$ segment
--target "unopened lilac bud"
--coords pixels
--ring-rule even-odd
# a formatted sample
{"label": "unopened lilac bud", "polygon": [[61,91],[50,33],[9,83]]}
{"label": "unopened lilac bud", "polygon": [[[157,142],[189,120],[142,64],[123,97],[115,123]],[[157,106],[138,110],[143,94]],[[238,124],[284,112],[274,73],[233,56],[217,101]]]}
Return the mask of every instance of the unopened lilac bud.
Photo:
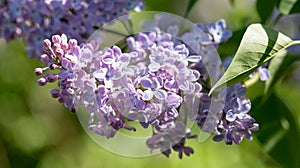
{"label": "unopened lilac bud", "polygon": [[52,49],[55,51],[59,49],[60,49],[60,44],[56,43],[54,45],[53,43]]}
{"label": "unopened lilac bud", "polygon": [[43,54],[40,56],[40,60],[43,64],[47,64],[49,60],[49,56],[47,54]]}
{"label": "unopened lilac bud", "polygon": [[51,41],[49,39],[45,39],[43,43],[44,48],[47,49],[51,48]]}
{"label": "unopened lilac bud", "polygon": [[50,92],[52,97],[54,98],[58,98],[60,95],[60,91],[57,89],[52,89]]}
{"label": "unopened lilac bud", "polygon": [[61,47],[63,50],[67,50],[69,46],[68,43],[63,43],[62,42]]}
{"label": "unopened lilac bud", "polygon": [[56,64],[52,64],[49,66],[51,70],[59,69],[61,67]]}
{"label": "unopened lilac bud", "polygon": [[58,100],[59,103],[63,103],[65,100],[65,98],[63,97],[59,97]]}
{"label": "unopened lilac bud", "polygon": [[45,74],[44,77],[47,81],[51,83],[56,81],[58,79],[58,75],[56,75],[52,73],[47,73],[49,74]]}
{"label": "unopened lilac bud", "polygon": [[70,48],[72,49],[73,48],[76,46],[77,46],[77,40],[75,39],[70,39],[68,43]]}
{"label": "unopened lilac bud", "polygon": [[47,84],[47,80],[44,78],[39,78],[37,81],[40,86],[43,86]]}
{"label": "unopened lilac bud", "polygon": [[35,68],[34,71],[35,75],[38,76],[42,75],[43,71],[43,69],[41,68]]}
{"label": "unopened lilac bud", "polygon": [[52,37],[52,42],[55,43],[56,43],[60,44],[61,42],[61,37],[59,35],[55,35],[53,36]]}
{"label": "unopened lilac bud", "polygon": [[55,52],[56,56],[60,59],[64,56],[64,51],[60,48],[56,49]]}

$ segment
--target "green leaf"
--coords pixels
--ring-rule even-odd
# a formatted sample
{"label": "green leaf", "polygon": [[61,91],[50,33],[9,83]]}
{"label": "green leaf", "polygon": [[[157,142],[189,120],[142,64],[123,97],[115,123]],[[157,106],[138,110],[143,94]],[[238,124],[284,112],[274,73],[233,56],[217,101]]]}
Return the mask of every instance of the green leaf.
{"label": "green leaf", "polygon": [[288,37],[272,29],[267,27],[260,24],[251,24],[247,29],[243,37],[240,45],[234,58],[232,62],[224,74],[221,78],[212,88],[209,94],[210,94],[221,87],[225,85],[231,85],[241,81],[247,77],[256,69],[271,59],[275,56],[281,51],[292,45],[299,43],[300,42],[294,42]]}
{"label": "green leaf", "polygon": [[267,101],[263,105],[259,106],[261,102],[261,96],[253,101],[252,102],[253,108],[250,112],[259,124],[260,128],[258,132],[256,132],[257,137],[261,144],[263,148],[270,156],[284,167],[299,167],[299,165],[300,147],[299,143],[300,141],[299,130],[296,119],[298,118],[294,116],[291,110],[285,103],[281,98],[274,94],[272,94]]}
{"label": "green leaf", "polygon": [[189,0],[187,8],[185,12],[184,16],[186,19],[189,15],[191,11],[191,10],[198,0]]}
{"label": "green leaf", "polygon": [[287,15],[293,13],[299,12],[300,10],[298,7],[297,7],[298,9],[295,8],[296,6],[299,6],[299,0],[279,0],[277,6],[281,14]]}
{"label": "green leaf", "polygon": [[261,19],[261,21],[264,25],[266,22],[270,17],[273,11],[276,4],[276,1],[272,0],[257,0],[256,4],[256,8],[259,15]]}
{"label": "green leaf", "polygon": [[268,79],[265,83],[264,96],[263,101],[264,101],[268,98],[274,87],[277,82],[288,72],[294,66],[291,66],[295,61],[299,59],[299,56],[296,56],[288,54],[285,52],[281,53],[279,53],[278,56],[274,57],[271,62],[268,68],[268,69],[270,73],[270,79]]}

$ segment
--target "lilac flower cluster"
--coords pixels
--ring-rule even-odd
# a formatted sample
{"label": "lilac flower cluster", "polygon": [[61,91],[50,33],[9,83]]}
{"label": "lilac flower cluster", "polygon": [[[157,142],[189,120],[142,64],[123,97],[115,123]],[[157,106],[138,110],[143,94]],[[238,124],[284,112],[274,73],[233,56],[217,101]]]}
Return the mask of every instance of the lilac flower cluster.
{"label": "lilac flower cluster", "polygon": [[40,42],[44,39],[52,36],[50,35],[57,34],[66,33],[71,37],[76,39],[81,43],[85,41],[93,32],[94,30],[99,28],[103,23],[111,21],[118,17],[126,14],[131,10],[135,9],[138,10],[142,9],[144,4],[142,0],[65,0],[2,0],[0,3],[0,38],[2,37],[7,41],[13,40],[22,37],[27,44],[26,48],[30,57],[33,57],[41,54],[42,50],[42,46]]}
{"label": "lilac flower cluster", "polygon": [[235,85],[228,87],[225,102],[225,106],[223,115],[216,129],[216,136],[214,136],[213,140],[218,142],[224,140],[225,143],[229,145],[233,143],[240,144],[244,137],[249,140],[252,140],[252,131],[256,131],[260,128],[256,122],[255,124],[255,119],[251,117],[248,113],[251,107],[251,103],[249,99],[245,98],[244,95],[246,93],[246,89],[243,85],[239,84],[235,84]]}
{"label": "lilac flower cluster", "polygon": [[[240,144],[245,136],[248,140],[252,140],[252,131],[257,131],[259,127],[257,123],[255,123],[255,119],[251,117],[248,113],[251,108],[251,104],[250,100],[244,97],[245,92],[246,94],[246,88],[240,84],[236,84],[227,88],[227,92],[225,98],[225,106],[222,110],[221,117],[217,120],[218,124],[214,129],[214,134],[216,134],[213,139],[214,141],[219,142],[224,140],[225,144],[230,145],[233,143]],[[197,119],[199,127],[203,129],[204,123],[207,119],[208,114],[210,106],[210,99],[208,95],[203,95],[201,98],[201,102]]]}
{"label": "lilac flower cluster", "polygon": [[[195,55],[189,55],[189,51],[184,44],[176,45],[172,42],[172,37],[168,34],[157,32],[153,32],[148,34],[141,33],[134,37],[127,38],[127,42],[131,49],[129,53],[122,53],[119,47],[106,48],[98,51],[97,44],[93,43],[89,43],[78,46],[76,40],[72,39],[68,41],[66,35],[54,35],[51,40],[44,40],[44,49],[45,53],[41,57],[41,61],[48,65],[44,68],[35,68],[35,75],[43,75],[38,80],[39,85],[43,85],[57,81],[59,88],[51,91],[52,96],[65,105],[71,112],[76,112],[78,105],[84,106],[85,110],[90,113],[90,124],[89,129],[99,134],[108,138],[113,137],[118,130],[122,128],[132,130],[136,129],[126,124],[127,121],[139,121],[142,126],[146,129],[150,124],[154,129],[154,136],[146,142],[149,147],[154,149],[159,148],[164,151],[170,148],[180,141],[180,145],[175,149],[182,154],[181,148],[185,154],[189,155],[192,151],[189,147],[184,147],[184,139],[192,137],[179,116],[179,108],[183,102],[189,97],[195,97],[199,96],[202,86],[197,82],[200,76],[199,72],[188,67],[189,62],[199,62],[202,57]],[[164,139],[163,141],[170,144],[161,146],[153,140],[158,136],[169,135],[170,131],[175,133],[177,138],[171,137],[174,140]],[[59,70],[59,73],[47,72],[51,70]],[[178,134],[177,130],[183,132],[183,134]]]}
{"label": "lilac flower cluster", "polygon": [[[143,128],[152,127],[152,135],[145,143],[152,151],[157,150],[161,151],[164,155],[169,156],[172,149],[177,152],[181,159],[184,154],[188,156],[194,153],[192,148],[185,145],[186,139],[195,138],[188,127],[188,121],[195,122],[204,131],[215,134],[213,141],[223,141],[227,144],[240,144],[244,137],[250,140],[252,139],[252,131],[258,130],[258,125],[248,113],[251,107],[250,100],[245,97],[246,89],[243,85],[237,84],[227,88],[227,92],[222,93],[226,99],[212,99],[208,94],[210,87],[207,83],[209,75],[203,61],[207,48],[203,47],[208,45],[207,41],[197,40],[197,44],[193,38],[183,40],[186,44],[189,40],[195,46],[199,46],[199,52],[202,56],[196,55],[183,42],[175,38],[171,34],[161,32],[158,26],[155,26],[155,31],[144,33],[139,33],[126,39],[129,51],[124,52],[117,46],[99,50],[98,44],[94,42],[78,45],[77,40],[73,39],[68,40],[66,35],[54,35],[51,40],[44,40],[44,48],[45,54],[41,55],[41,62],[48,66],[41,68],[35,68],[35,74],[41,76],[38,80],[39,85],[44,85],[57,81],[59,88],[51,90],[51,95],[66,106],[71,112],[76,112],[78,107],[82,106],[89,115],[89,130],[93,131],[102,136],[112,138],[122,128],[135,131],[135,127],[128,125],[133,121],[138,121]],[[217,29],[218,33],[224,34],[225,28],[222,22],[217,24],[207,24],[206,29],[213,34],[208,25],[212,26],[221,25],[221,29]],[[213,44],[217,45],[225,39],[218,36],[211,36]]]}

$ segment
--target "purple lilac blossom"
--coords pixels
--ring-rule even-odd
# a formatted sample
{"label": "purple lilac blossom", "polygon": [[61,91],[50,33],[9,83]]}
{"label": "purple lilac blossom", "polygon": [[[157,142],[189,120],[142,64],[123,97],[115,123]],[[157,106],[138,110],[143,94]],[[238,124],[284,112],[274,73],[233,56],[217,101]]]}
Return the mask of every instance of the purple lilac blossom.
{"label": "purple lilac blossom", "polygon": [[143,9],[144,4],[142,0],[103,0],[99,1],[87,0],[14,0],[5,0],[0,2],[0,38],[4,38],[8,42],[22,37],[26,43],[27,47],[26,48],[29,57],[34,57],[41,54],[43,47],[40,42],[41,41],[46,38],[50,38],[50,35],[66,33],[72,38],[76,39],[81,43],[85,41],[92,33],[106,22],[112,21],[114,19],[126,14],[131,10],[135,9],[138,10]]}
{"label": "purple lilac blossom", "polygon": [[[38,84],[42,86],[53,82],[58,81],[58,88],[52,90],[51,95],[66,106],[70,111],[75,112],[79,106],[83,106],[90,116],[90,120],[89,129],[100,135],[109,138],[113,137],[119,129],[123,128],[135,131],[135,128],[127,125],[127,121],[138,121],[142,126],[146,128],[150,126],[154,128],[154,135],[168,135],[172,132],[176,131],[180,131],[184,133],[180,138],[170,141],[170,145],[165,147],[161,147],[161,152],[173,147],[176,143],[179,148],[175,150],[182,154],[190,155],[193,151],[188,147],[184,147],[185,138],[191,137],[189,131],[180,120],[179,110],[183,101],[187,101],[187,96],[192,97],[199,97],[202,86],[197,81],[200,76],[199,72],[188,67],[190,63],[201,61],[201,57],[196,55],[189,55],[187,48],[183,44],[175,45],[171,36],[160,32],[153,32],[148,34],[140,33],[136,36],[127,38],[128,43],[131,48],[128,53],[123,53],[119,47],[106,48],[99,50],[97,44],[93,42],[85,44],[78,45],[77,40],[73,39],[68,40],[65,34],[52,36],[52,40],[44,39],[44,49],[45,53],[41,57],[41,61],[48,65],[43,68],[35,68],[35,75],[41,76],[38,80]],[[58,73],[50,72],[53,70],[59,70]],[[179,127],[177,123],[181,123]]]}
{"label": "purple lilac blossom", "polygon": [[[226,29],[226,24],[225,20],[221,19],[220,21],[214,22],[202,24],[202,23],[197,24],[197,28],[194,28],[191,32],[187,32],[182,35],[183,41],[193,48],[197,53],[201,52],[202,48],[213,43],[216,48],[218,47],[220,43],[225,42],[232,36],[232,32],[231,31]],[[205,33],[200,33],[199,31],[203,32]]]}
{"label": "purple lilac blossom", "polygon": [[[113,138],[119,129],[137,130],[128,124],[132,121],[138,121],[144,129],[152,127],[153,135],[146,141],[146,145],[152,150],[160,150],[164,155],[169,156],[172,149],[178,153],[180,159],[184,154],[188,156],[194,153],[192,148],[185,146],[186,139],[195,138],[187,127],[185,120],[189,119],[196,122],[203,131],[215,133],[213,140],[218,141],[224,140],[226,144],[240,144],[243,138],[252,139],[252,131],[258,130],[258,125],[248,113],[251,107],[251,101],[245,97],[246,89],[243,85],[239,84],[228,87],[224,102],[220,99],[213,100],[208,94],[210,89],[208,73],[201,56],[197,55],[178,39],[173,38],[171,34],[161,32],[157,27],[154,32],[140,33],[127,38],[126,42],[130,49],[126,53],[116,46],[99,50],[97,43],[93,42],[81,45],[74,39],[68,40],[66,35],[54,35],[50,40],[46,39],[43,46],[45,53],[40,58],[42,63],[47,64],[45,68],[36,68],[34,73],[39,76],[38,84],[42,86],[53,82],[58,81],[58,88],[51,90],[51,95],[66,106],[70,111],[75,112],[79,106],[83,106],[90,117],[89,122],[89,130],[93,131],[102,136]],[[209,57],[209,48],[199,47],[199,53]],[[221,74],[220,69],[215,69],[216,73]],[[200,45],[208,43],[199,41]]]}

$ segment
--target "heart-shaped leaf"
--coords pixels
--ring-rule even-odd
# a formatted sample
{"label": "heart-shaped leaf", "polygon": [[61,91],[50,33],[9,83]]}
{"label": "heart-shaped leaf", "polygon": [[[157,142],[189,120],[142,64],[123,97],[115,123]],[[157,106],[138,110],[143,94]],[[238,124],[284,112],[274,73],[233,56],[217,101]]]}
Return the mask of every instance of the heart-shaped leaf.
{"label": "heart-shaped leaf", "polygon": [[230,85],[241,81],[247,77],[256,69],[271,59],[279,53],[288,47],[295,44],[300,43],[297,41],[293,41],[288,37],[281,33],[260,24],[251,24],[247,29],[243,37],[240,45],[235,56],[232,61],[232,62],[224,74],[221,78],[212,88],[209,94],[210,94],[221,87],[225,85]]}

